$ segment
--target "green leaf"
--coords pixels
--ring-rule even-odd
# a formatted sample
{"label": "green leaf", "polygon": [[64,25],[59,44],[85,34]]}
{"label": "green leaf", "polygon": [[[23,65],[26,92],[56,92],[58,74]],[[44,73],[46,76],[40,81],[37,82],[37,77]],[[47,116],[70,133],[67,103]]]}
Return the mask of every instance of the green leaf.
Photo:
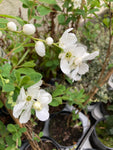
{"label": "green leaf", "polygon": [[29,52],[29,50],[27,50],[19,61],[17,65],[18,65],[22,62]]}
{"label": "green leaf", "polygon": [[33,74],[35,71],[35,70],[31,68],[21,68],[17,69],[17,72],[21,73],[19,74],[24,74],[28,75],[32,72]]}
{"label": "green leaf", "polygon": [[7,92],[14,91],[15,88],[13,84],[9,83],[8,83],[4,85],[3,84],[2,90],[3,92]]}
{"label": "green leaf", "polygon": [[53,98],[51,103],[48,105],[55,107],[60,105],[61,103],[62,105],[62,97],[55,97],[57,98]]}
{"label": "green leaf", "polygon": [[41,16],[42,14],[42,16],[46,15],[51,12],[51,9],[48,8],[44,6],[40,6],[38,7],[37,8],[37,9]]}
{"label": "green leaf", "polygon": [[15,47],[13,52],[16,53],[24,50],[24,48],[21,43],[17,43]]}
{"label": "green leaf", "polygon": [[60,84],[61,85],[56,85],[56,89],[55,90],[52,94],[53,97],[55,97],[63,94],[66,89],[65,86]]}
{"label": "green leaf", "polygon": [[113,64],[109,64],[108,67],[108,69],[111,69],[113,66]]}
{"label": "green leaf", "polygon": [[40,132],[39,135],[40,139],[43,135],[43,132]]}
{"label": "green leaf", "polygon": [[[23,25],[28,22],[22,20],[20,17],[8,15],[4,14],[0,14],[1,17],[12,18],[12,19],[16,19],[20,25]],[[7,20],[7,22],[8,22],[8,21]]]}
{"label": "green leaf", "polygon": [[4,19],[5,18],[0,18],[0,28],[4,28],[7,27],[8,20]]}
{"label": "green leaf", "polygon": [[57,4],[53,6],[55,10],[60,11],[61,11],[61,9]]}
{"label": "green leaf", "polygon": [[42,18],[38,16],[33,16],[34,19],[39,20]]}
{"label": "green leaf", "polygon": [[49,4],[56,4],[56,0],[38,0],[41,2]]}
{"label": "green leaf", "polygon": [[6,126],[2,123],[4,122],[0,121],[0,135],[2,136],[3,135],[4,136],[5,135],[7,131],[6,130]]}
{"label": "green leaf", "polygon": [[16,143],[13,141],[11,136],[6,136],[5,138],[6,142],[8,145],[8,147],[13,145],[14,144]]}
{"label": "green leaf", "polygon": [[93,8],[95,9],[90,9],[88,13],[91,14],[95,13],[96,12],[100,10],[97,8]]}
{"label": "green leaf", "polygon": [[[29,82],[27,81],[26,85],[23,86],[26,88],[36,83],[41,80],[42,76],[42,75],[34,70],[35,69],[29,68],[21,68],[17,70],[18,73],[27,75],[27,77],[28,75],[27,80],[29,76],[30,78]],[[23,80],[23,82],[24,82],[24,81]]]}
{"label": "green leaf", "polygon": [[25,85],[30,81],[30,77],[29,76],[26,76],[22,77],[22,78],[20,82],[20,87],[24,86]]}
{"label": "green leaf", "polygon": [[58,14],[58,20],[59,24],[63,24],[65,21],[65,15],[64,14],[60,14],[59,16]]}
{"label": "green leaf", "polygon": [[110,19],[109,18],[105,18],[104,17],[103,22],[106,26],[107,27],[109,27]]}
{"label": "green leaf", "polygon": [[8,63],[7,63],[3,65],[2,69],[2,73],[1,73],[3,77],[9,77],[11,68],[11,65]]}
{"label": "green leaf", "polygon": [[26,132],[27,129],[24,127],[25,128],[21,128],[20,127],[19,132],[23,133]]}
{"label": "green leaf", "polygon": [[13,132],[17,132],[17,130],[15,126],[16,125],[10,124],[7,125],[7,130],[12,133]]}
{"label": "green leaf", "polygon": [[85,16],[85,11],[80,9],[76,9],[75,13],[76,15],[80,15]]}
{"label": "green leaf", "polygon": [[22,134],[19,132],[15,132],[17,133],[14,133],[12,138],[13,140],[14,141],[15,141],[20,138]]}
{"label": "green leaf", "polygon": [[13,144],[13,145],[6,148],[5,150],[19,150],[16,148],[16,144]]}
{"label": "green leaf", "polygon": [[[0,145],[4,145],[5,148],[5,146],[4,139],[1,137],[0,138]],[[1,147],[0,146],[0,148],[1,148]]]}
{"label": "green leaf", "polygon": [[3,106],[3,104],[0,100],[0,108],[4,107]]}
{"label": "green leaf", "polygon": [[0,144],[0,150],[5,150],[5,142],[4,144]]}
{"label": "green leaf", "polygon": [[33,72],[29,73],[29,75],[32,81],[33,80],[35,83],[41,80],[42,76],[40,73],[36,72],[32,73]]}
{"label": "green leaf", "polygon": [[35,67],[36,65],[32,59],[31,61],[26,62],[20,66],[24,67]]}

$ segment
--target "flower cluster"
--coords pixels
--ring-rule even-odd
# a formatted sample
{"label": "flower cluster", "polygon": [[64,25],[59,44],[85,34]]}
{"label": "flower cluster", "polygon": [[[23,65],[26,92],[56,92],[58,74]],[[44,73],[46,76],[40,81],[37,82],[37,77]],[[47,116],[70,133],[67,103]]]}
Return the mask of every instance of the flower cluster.
{"label": "flower cluster", "polygon": [[13,109],[13,114],[15,118],[19,118],[20,123],[26,123],[29,119],[30,121],[31,113],[31,109],[34,109],[36,113],[36,116],[39,120],[44,121],[48,119],[49,118],[49,114],[48,110],[49,110],[48,104],[52,101],[52,97],[49,93],[42,89],[40,89],[41,83],[42,85],[42,80],[39,81],[39,82],[33,85],[26,90],[28,91],[25,91],[23,87],[21,88],[20,93],[17,99],[16,104]]}
{"label": "flower cluster", "polygon": [[[63,73],[67,75],[73,81],[77,81],[81,79],[82,75],[89,71],[89,67],[87,63],[86,62],[87,60],[91,60],[95,58],[95,57],[99,55],[99,53],[100,52],[96,51],[92,53],[91,54],[87,52],[87,47],[77,42],[77,38],[75,34],[69,32],[73,30],[73,28],[69,28],[71,29],[68,29],[64,32],[59,41],[59,46],[62,50],[59,55],[60,63],[60,67]],[[13,109],[13,114],[15,118],[19,118],[20,123],[25,123],[30,119],[31,115],[31,109],[34,109],[36,113],[37,118],[42,121],[44,121],[48,119],[49,118],[49,114],[48,109],[49,111],[48,105],[52,100],[52,96],[47,92],[44,90],[40,89],[41,83],[42,85],[42,80],[40,81],[34,85],[28,88],[26,92],[24,89],[24,87],[21,88],[19,96],[17,98],[16,104]],[[47,37],[46,40],[37,39],[37,41],[35,37],[35,49],[37,53],[39,56],[44,57],[46,53],[45,43],[46,44],[50,46],[53,44],[53,40],[51,37]],[[35,26],[32,24],[25,24],[23,27],[23,33],[29,36],[30,35],[34,34],[36,30]],[[15,23],[13,22],[8,22],[7,24],[7,28],[11,31],[17,32],[17,27]]]}
{"label": "flower cluster", "polygon": [[60,62],[60,67],[63,73],[67,75],[68,77],[74,81],[76,81],[80,80],[82,75],[83,75],[87,72],[89,71],[89,67],[86,62],[87,60],[91,60],[95,58],[95,57],[99,55],[99,51],[96,51],[92,53],[91,54],[87,52],[87,47],[79,43],[77,43],[77,39],[75,34],[73,33],[68,33],[74,28],[69,28],[71,29],[66,30],[63,34],[59,41],[59,46],[64,50],[59,54]]}

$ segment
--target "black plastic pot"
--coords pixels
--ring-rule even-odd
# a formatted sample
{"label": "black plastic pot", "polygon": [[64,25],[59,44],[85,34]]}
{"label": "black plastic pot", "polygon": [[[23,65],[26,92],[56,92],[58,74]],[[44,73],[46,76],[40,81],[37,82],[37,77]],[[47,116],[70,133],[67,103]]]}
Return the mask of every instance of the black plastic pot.
{"label": "black plastic pot", "polygon": [[[48,142],[52,144],[54,147],[54,149],[59,150],[60,150],[59,144],[58,146],[56,142],[55,144],[55,141],[52,139],[47,137],[43,137],[41,138],[42,142],[44,142],[48,143]],[[26,142],[23,142],[22,147],[21,145],[20,150],[26,150],[31,149],[31,147],[28,141],[24,141]],[[46,150],[46,149],[47,148],[43,149]]]}
{"label": "black plastic pot", "polygon": [[[87,116],[86,116],[81,112],[79,112],[79,120],[82,122],[83,132],[81,137],[76,144],[69,146],[61,145],[51,137],[50,137],[50,133],[49,128],[50,120],[58,114],[61,113],[65,113],[65,115],[71,113],[73,109],[76,109],[72,106],[66,105],[66,106],[62,111],[55,114],[52,114],[48,120],[46,121],[45,126],[43,131],[44,135],[44,136],[51,138],[58,146],[59,144],[60,149],[63,150],[72,150],[70,149],[75,150],[84,137],[84,136],[88,130],[90,126],[90,122]],[[77,109],[75,112],[75,115],[78,111]]]}
{"label": "black plastic pot", "polygon": [[92,146],[94,148],[97,150],[113,150],[113,148],[108,147],[106,146],[100,141],[96,132],[96,125],[101,121],[106,119],[104,118],[99,119],[96,123],[95,122],[94,129],[91,134],[89,139]]}

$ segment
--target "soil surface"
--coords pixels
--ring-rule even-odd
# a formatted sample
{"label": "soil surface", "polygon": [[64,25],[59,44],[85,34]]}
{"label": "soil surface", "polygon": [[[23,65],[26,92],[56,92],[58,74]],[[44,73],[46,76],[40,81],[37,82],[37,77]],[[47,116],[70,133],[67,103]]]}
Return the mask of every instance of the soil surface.
{"label": "soil surface", "polygon": [[64,146],[70,146],[76,144],[82,135],[83,129],[81,128],[83,127],[76,124],[78,120],[74,121],[72,119],[71,113],[62,113],[55,115],[52,119],[51,117],[50,124],[50,128],[49,126],[50,133],[50,137],[51,137],[61,145]]}

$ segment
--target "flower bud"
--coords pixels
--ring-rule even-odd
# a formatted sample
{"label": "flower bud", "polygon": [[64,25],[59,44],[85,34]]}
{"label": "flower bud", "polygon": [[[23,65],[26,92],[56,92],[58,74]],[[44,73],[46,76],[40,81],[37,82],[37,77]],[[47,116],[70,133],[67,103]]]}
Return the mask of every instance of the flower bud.
{"label": "flower bud", "polygon": [[53,43],[53,38],[52,37],[48,37],[47,36],[46,41],[48,45],[52,45]]}
{"label": "flower bud", "polygon": [[8,94],[11,96],[13,96],[14,92],[15,91],[12,91]]}
{"label": "flower bud", "polygon": [[30,35],[34,34],[36,30],[34,25],[32,24],[25,24],[23,27],[23,31],[26,35]]}
{"label": "flower bud", "polygon": [[11,31],[16,31],[17,29],[17,27],[15,23],[13,22],[8,22],[7,24],[7,28]]}
{"label": "flower bud", "polygon": [[10,80],[9,79],[5,79],[5,82],[6,84],[10,82]]}
{"label": "flower bud", "polygon": [[45,56],[45,46],[43,42],[39,41],[37,43],[36,41],[35,48],[35,49],[38,55],[42,57]]}

